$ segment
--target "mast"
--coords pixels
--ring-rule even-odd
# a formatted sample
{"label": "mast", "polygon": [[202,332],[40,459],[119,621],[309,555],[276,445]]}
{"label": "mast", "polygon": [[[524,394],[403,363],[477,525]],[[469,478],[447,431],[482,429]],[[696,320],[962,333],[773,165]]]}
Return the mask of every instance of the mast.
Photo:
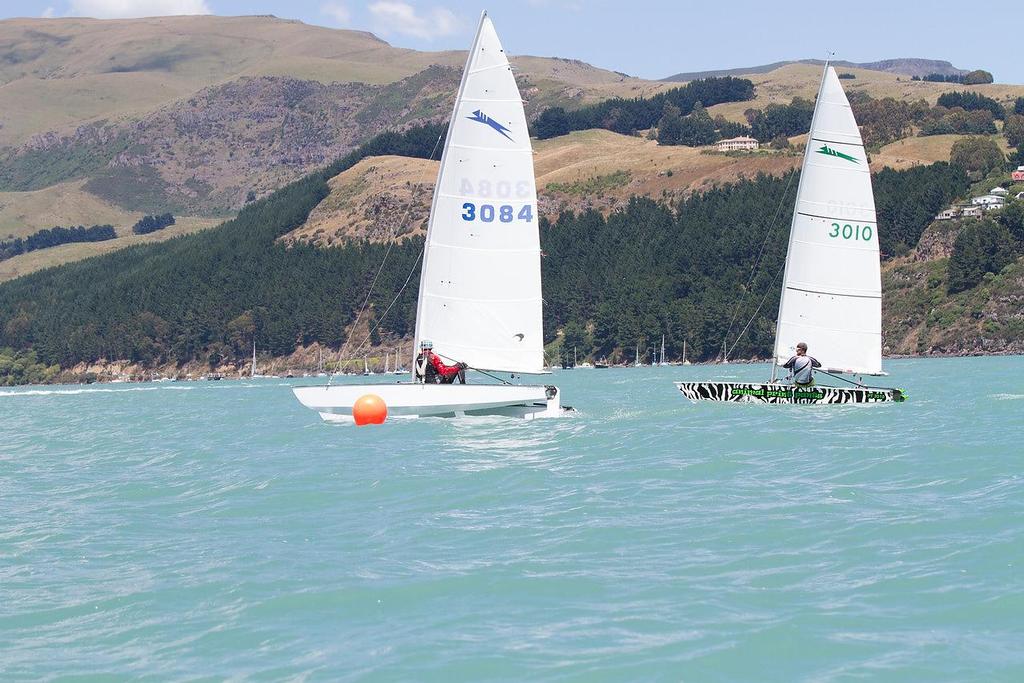
{"label": "mast", "polygon": [[[824,65],[822,76],[815,102],[815,106],[809,131],[807,144],[805,148],[805,154],[802,162],[800,184],[803,182],[810,157],[812,148],[812,136],[818,116],[818,109],[829,66],[829,59],[827,58]],[[772,361],[771,384],[777,380],[778,363],[776,351],[778,340],[778,334],[782,311],[782,296],[780,296],[779,308],[776,320],[776,330],[772,348]],[[796,219],[798,208],[795,204],[787,249],[787,256],[784,264],[783,281],[783,288],[785,288],[790,268],[789,254],[793,247],[794,233],[792,224]],[[799,185],[797,193],[799,198]]]}
{"label": "mast", "polygon": [[250,376],[251,378],[256,376],[256,342],[254,336],[253,343],[253,347],[252,360],[251,371]]}

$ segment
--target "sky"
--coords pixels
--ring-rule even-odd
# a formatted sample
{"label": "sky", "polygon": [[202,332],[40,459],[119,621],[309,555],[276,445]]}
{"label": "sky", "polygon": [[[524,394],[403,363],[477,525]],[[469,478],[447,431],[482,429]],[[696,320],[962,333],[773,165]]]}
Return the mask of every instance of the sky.
{"label": "sky", "polygon": [[1024,84],[1024,1],[996,0],[980,5],[944,0],[922,3],[899,0],[859,0],[845,3],[799,0],[709,2],[686,0],[611,1],[605,0],[491,0],[489,5],[467,0],[39,0],[0,0],[0,17],[87,16],[103,18],[195,14],[239,15],[270,14],[322,26],[370,31],[396,46],[422,50],[467,49],[481,9],[488,9],[509,54],[567,57],[652,80],[683,72],[751,66],[789,59],[822,58],[831,50],[838,59],[861,62],[900,57],[946,59],[959,68],[991,70],[997,82]]}

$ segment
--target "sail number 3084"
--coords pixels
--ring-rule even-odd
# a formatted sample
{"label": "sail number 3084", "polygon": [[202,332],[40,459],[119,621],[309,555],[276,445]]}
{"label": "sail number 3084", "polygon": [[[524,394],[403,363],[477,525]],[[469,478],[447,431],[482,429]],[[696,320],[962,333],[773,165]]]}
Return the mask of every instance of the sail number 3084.
{"label": "sail number 3084", "polygon": [[512,205],[503,205],[497,206],[489,204],[478,204],[467,202],[462,205],[463,212],[461,217],[465,221],[474,221],[478,220],[487,223],[498,221],[504,223],[510,223],[516,220],[531,222],[533,218],[533,207],[529,204],[523,205],[517,212]]}
{"label": "sail number 3084", "polygon": [[827,235],[832,238],[841,238],[847,240],[853,240],[870,241],[873,236],[873,230],[872,226],[866,225],[858,225],[831,223],[832,230]]}

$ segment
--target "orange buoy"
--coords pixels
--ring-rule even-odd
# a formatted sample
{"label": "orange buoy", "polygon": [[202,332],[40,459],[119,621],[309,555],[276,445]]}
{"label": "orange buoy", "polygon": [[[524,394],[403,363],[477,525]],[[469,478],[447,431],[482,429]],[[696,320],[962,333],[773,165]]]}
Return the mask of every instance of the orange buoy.
{"label": "orange buoy", "polygon": [[353,405],[352,414],[356,425],[379,424],[383,423],[388,415],[387,407],[383,399],[377,395],[373,394],[367,394],[358,398]]}

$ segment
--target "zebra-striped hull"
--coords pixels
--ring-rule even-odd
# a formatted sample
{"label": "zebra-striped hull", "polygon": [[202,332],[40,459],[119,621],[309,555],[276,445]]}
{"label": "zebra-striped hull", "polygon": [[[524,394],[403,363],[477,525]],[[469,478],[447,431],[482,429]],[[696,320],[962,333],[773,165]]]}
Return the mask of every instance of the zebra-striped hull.
{"label": "zebra-striped hull", "polygon": [[691,401],[710,401],[779,404],[846,404],[892,402],[901,402],[906,400],[902,390],[893,388],[815,386],[808,388],[800,388],[785,384],[700,381],[702,382],[675,382],[677,388]]}

